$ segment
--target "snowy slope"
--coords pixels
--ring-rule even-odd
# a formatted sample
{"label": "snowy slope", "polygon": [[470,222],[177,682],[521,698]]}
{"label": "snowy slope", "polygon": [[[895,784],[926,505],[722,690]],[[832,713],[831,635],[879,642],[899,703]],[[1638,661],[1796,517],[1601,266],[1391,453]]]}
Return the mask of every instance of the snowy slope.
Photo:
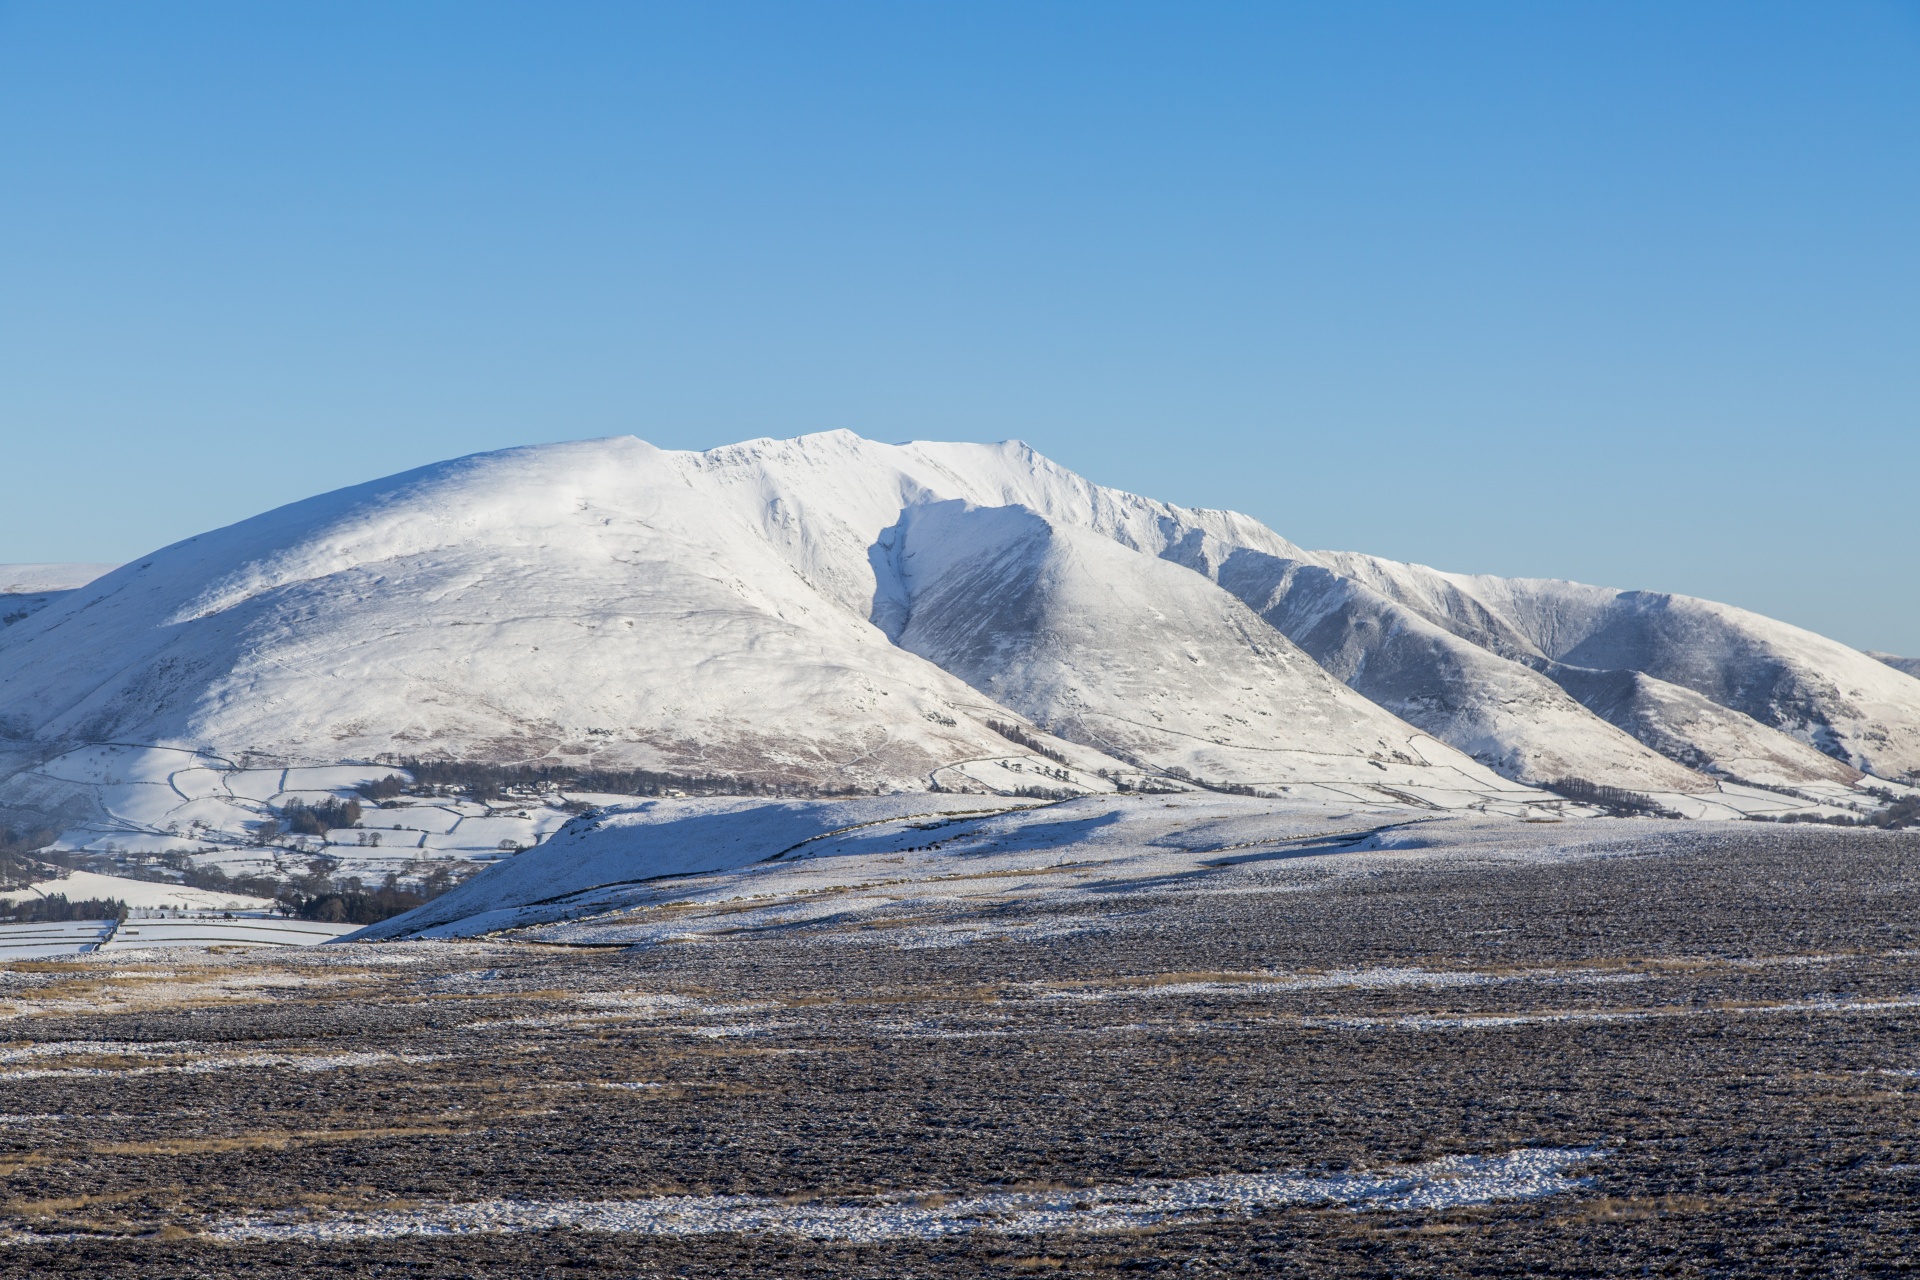
{"label": "snowy slope", "polygon": [[970,715],[980,696],[936,667],[894,646],[864,617],[872,595],[849,594],[848,569],[864,569],[864,545],[845,518],[813,519],[784,540],[768,537],[804,499],[754,487],[742,495],[714,482],[712,456],[665,453],[634,439],[618,439],[484,454],[304,501],[173,546],[123,568],[0,634],[0,721],[14,736],[61,743],[100,740],[171,744],[300,764],[411,754],[501,759],[550,756],[775,782],[913,787],[953,760],[1016,754]]}
{"label": "snowy slope", "polygon": [[114,566],[102,564],[8,564],[0,565],[0,628],[9,627],[52,603],[68,592],[78,588],[110,571]]}
{"label": "snowy slope", "polygon": [[1862,779],[1859,771],[1795,739],[1683,687],[1631,670],[1601,671],[1555,663],[1548,670],[1551,677],[1589,709],[1676,761],[1683,762],[1710,776],[1767,787],[1790,788],[1821,782],[1850,785]]}
{"label": "snowy slope", "polygon": [[[1407,722],[1508,777],[1534,783],[1572,775],[1631,789],[1687,792],[1713,789],[1711,781],[1586,710],[1550,680],[1521,664],[1499,659],[1528,657],[1529,643],[1512,626],[1483,608],[1481,633],[1429,624],[1348,578],[1333,594],[1358,602],[1356,630],[1387,636],[1393,657],[1335,623],[1313,636],[1272,592],[1288,565],[1308,566],[1317,558],[1245,515],[1183,508],[1094,486],[1014,442],[995,446],[915,443],[901,449],[938,465],[946,483],[966,490],[958,495],[982,506],[1024,505],[1060,524],[1084,528],[1212,577],[1352,687]],[[1297,602],[1314,623],[1337,609],[1324,590],[1314,589]],[[895,608],[882,587],[876,621]],[[1505,630],[1506,642],[1487,651],[1486,635]],[[1463,600],[1453,612],[1470,617],[1476,612]]]}
{"label": "snowy slope", "polygon": [[1215,568],[1219,582],[1338,677],[1381,706],[1508,777],[1540,783],[1572,777],[1638,791],[1691,791],[1711,789],[1712,784],[1697,772],[1666,757],[1590,712],[1543,674],[1442,627],[1357,580],[1318,566],[1247,549],[1224,555]]}
{"label": "snowy slope", "polygon": [[[1920,682],[1835,641],[1743,609],[1680,595],[1618,590],[1553,580],[1453,574],[1351,553],[1314,553],[1321,563],[1496,653],[1602,671],[1636,671],[1691,691],[1861,770],[1896,779],[1920,769]],[[1710,750],[1705,739],[1691,749]]]}
{"label": "snowy slope", "polygon": [[1381,863],[1431,859],[1539,863],[1598,856],[1645,855],[1681,846],[1686,837],[1667,821],[1583,819],[1533,825],[1475,813],[1425,814],[1394,805],[1344,806],[1216,795],[1161,797],[1103,795],[997,813],[906,813],[902,796],[848,802],[802,801],[732,810],[703,801],[662,802],[616,816],[596,829],[585,823],[403,916],[369,927],[358,938],[511,936],[544,943],[626,946],[768,939],[909,948],[950,947],[1007,938],[1157,928],[1168,895],[1244,892],[1248,879],[1296,878],[1303,892],[1333,876],[1375,876]]}
{"label": "snowy slope", "polygon": [[[751,803],[687,800],[651,801],[578,822],[547,844],[494,867],[413,911],[369,927],[356,938],[460,937],[548,922],[586,920],[591,930],[609,923],[603,915],[637,903],[679,902],[705,915],[710,884],[723,884],[735,922],[745,930],[820,925],[875,907],[917,914],[954,902],[998,902],[1056,877],[1099,892],[1113,889],[1116,864],[1146,855],[1148,880],[1196,873],[1287,854],[1329,839],[1350,846],[1375,828],[1429,826],[1435,815],[1418,815],[1392,804],[1341,807],[1205,794],[1177,798],[1101,795],[1061,803],[984,806],[979,797],[927,796]],[[767,895],[751,882],[771,877],[788,892]],[[832,905],[811,911],[804,899],[818,895]],[[1090,859],[1103,869],[1097,878],[1084,875]]]}
{"label": "snowy slope", "polygon": [[1867,651],[1867,655],[1882,663],[1906,674],[1920,678],[1920,658],[1910,658],[1877,651]]}
{"label": "snowy slope", "polygon": [[1498,777],[1388,714],[1340,683],[1211,580],[1091,530],[1055,522],[1024,506],[986,507],[953,501],[916,506],[880,538],[884,616],[894,639],[1054,732],[1127,760],[1216,782],[1274,786],[1382,784],[1500,790]]}
{"label": "snowy slope", "polygon": [[31,564],[0,564],[0,595],[33,594],[71,590],[85,585],[112,570],[115,565],[88,563],[35,563]]}
{"label": "snowy slope", "polygon": [[1838,643],[1799,628],[1723,604],[1674,595],[1632,591],[1618,593],[1602,617],[1578,642],[1554,656],[1571,665],[1636,670],[1684,687],[1778,729],[1860,769],[1890,777],[1920,772],[1920,682]]}
{"label": "snowy slope", "polygon": [[571,823],[546,844],[496,865],[410,913],[366,928],[365,939],[394,937],[485,914],[517,910],[534,904],[555,903],[555,917],[578,913],[583,904],[567,900],[598,890],[655,879],[734,869],[799,854],[829,836],[850,836],[872,831],[925,843],[921,831],[958,815],[1017,812],[1040,802],[933,793],[822,801],[767,801],[739,799],[650,800],[617,807]]}

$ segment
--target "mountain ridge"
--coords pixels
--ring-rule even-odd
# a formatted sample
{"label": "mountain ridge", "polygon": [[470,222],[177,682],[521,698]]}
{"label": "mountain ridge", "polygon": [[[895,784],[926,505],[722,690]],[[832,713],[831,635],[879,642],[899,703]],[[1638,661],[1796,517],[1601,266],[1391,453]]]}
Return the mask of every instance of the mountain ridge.
{"label": "mountain ridge", "polygon": [[[0,730],[17,759],[93,741],[147,742],[306,765],[423,755],[503,761],[554,760],[847,789],[1110,787],[1149,776],[1231,787],[1329,787],[1455,803],[1527,804],[1528,789],[1566,778],[1649,793],[1702,794],[1732,782],[1803,791],[1809,803],[1832,803],[1866,774],[1893,780],[1920,768],[1920,681],[1816,635],[1713,602],[1538,580],[1450,574],[1354,553],[1307,551],[1244,514],[1178,506],[1094,484],[1018,442],[880,444],[843,431],[687,452],[621,436],[476,454],[313,497],[171,545],[85,584],[0,631]],[[1056,735],[1057,766],[1009,741],[996,722]]]}

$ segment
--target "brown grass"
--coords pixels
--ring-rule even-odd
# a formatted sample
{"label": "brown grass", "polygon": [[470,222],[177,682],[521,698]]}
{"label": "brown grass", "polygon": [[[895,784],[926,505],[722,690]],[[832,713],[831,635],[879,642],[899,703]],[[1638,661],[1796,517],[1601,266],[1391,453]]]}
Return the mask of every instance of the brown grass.
{"label": "brown grass", "polygon": [[164,1139],[150,1141],[93,1144],[87,1148],[91,1154],[131,1156],[171,1156],[231,1151],[278,1149],[299,1145],[360,1141],[377,1138],[455,1135],[480,1131],[445,1125],[416,1125],[391,1127],[261,1132],[214,1138]]}
{"label": "brown grass", "polygon": [[1716,1202],[1705,1197],[1678,1195],[1667,1195],[1658,1197],[1603,1197],[1587,1202],[1555,1221],[1566,1224],[1641,1221],[1679,1214],[1708,1212],[1716,1207]]}

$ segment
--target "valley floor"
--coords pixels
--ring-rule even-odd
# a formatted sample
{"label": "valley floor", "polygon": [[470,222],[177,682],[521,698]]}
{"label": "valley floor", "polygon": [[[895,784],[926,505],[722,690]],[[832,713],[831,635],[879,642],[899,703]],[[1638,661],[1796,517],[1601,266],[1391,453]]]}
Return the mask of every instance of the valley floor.
{"label": "valley floor", "polygon": [[[502,938],[245,953],[130,951],[0,968],[0,1274],[28,1276],[946,1276],[1147,1273],[1260,1276],[1909,1274],[1920,1240],[1920,833],[1641,822],[1573,850],[1546,824],[1485,850],[1468,841],[1416,850],[1304,845],[1218,857],[1176,874],[1081,880],[1073,894],[967,893],[927,903],[912,930],[816,910],[782,924],[751,896],[655,894],[620,918],[647,945],[600,949]],[[648,926],[693,917],[701,927],[671,935]]]}

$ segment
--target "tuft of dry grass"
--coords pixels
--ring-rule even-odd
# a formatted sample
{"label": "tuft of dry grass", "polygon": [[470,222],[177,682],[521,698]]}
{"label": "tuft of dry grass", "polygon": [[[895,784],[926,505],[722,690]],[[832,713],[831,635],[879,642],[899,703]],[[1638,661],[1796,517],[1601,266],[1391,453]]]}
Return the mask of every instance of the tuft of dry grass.
{"label": "tuft of dry grass", "polygon": [[373,1128],[255,1132],[225,1137],[182,1139],[162,1139],[149,1141],[92,1144],[88,1149],[92,1154],[131,1156],[172,1156],[231,1151],[285,1149],[292,1146],[320,1143],[353,1142],[382,1138],[458,1135],[475,1132],[445,1125],[417,1125]]}
{"label": "tuft of dry grass", "polygon": [[1644,1221],[1679,1214],[1702,1213],[1715,1208],[1715,1202],[1705,1197],[1671,1194],[1657,1197],[1603,1197],[1586,1202],[1571,1212],[1560,1216],[1556,1221],[1567,1224]]}

